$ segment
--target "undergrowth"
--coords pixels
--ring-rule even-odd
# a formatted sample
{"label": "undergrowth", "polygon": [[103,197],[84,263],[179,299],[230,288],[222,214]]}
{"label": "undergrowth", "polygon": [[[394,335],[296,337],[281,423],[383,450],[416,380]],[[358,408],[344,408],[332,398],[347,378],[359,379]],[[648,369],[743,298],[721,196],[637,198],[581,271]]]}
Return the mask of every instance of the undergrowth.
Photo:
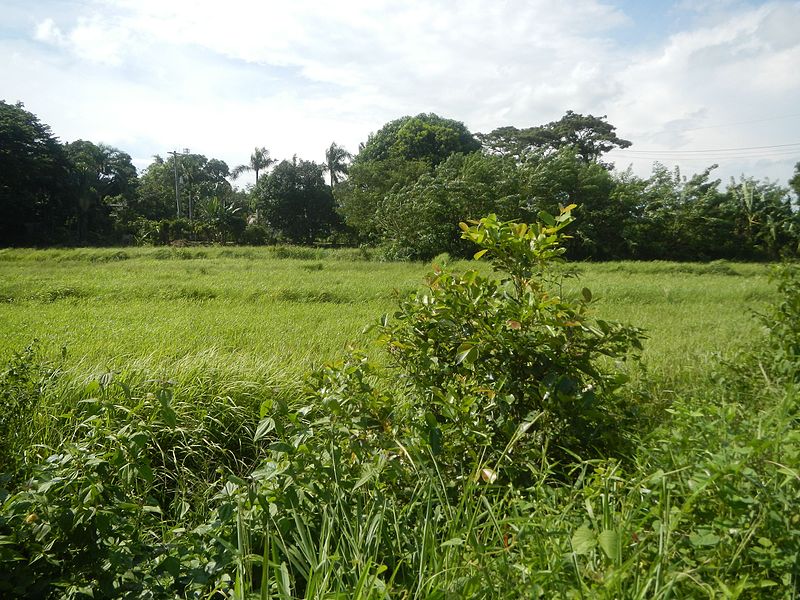
{"label": "undergrowth", "polygon": [[708,377],[715,383],[660,404],[626,382],[626,362],[642,343],[640,330],[593,319],[589,289],[572,299],[560,293],[561,230],[572,220],[567,210],[530,227],[486,218],[463,231],[498,270],[496,274],[432,272],[427,289],[406,299],[377,328],[390,358],[380,367],[357,350],[312,372],[294,395],[270,394],[257,412],[221,393],[203,400],[182,393],[174,382],[106,375],[85,385],[60,415],[31,419],[61,373],[30,348],[14,357],[0,375],[2,472],[0,507],[0,597],[51,598],[795,598],[800,592],[800,412],[798,408],[798,341],[800,334],[800,275],[790,266],[778,275],[781,303],[762,317],[765,335],[735,361],[720,362]]}

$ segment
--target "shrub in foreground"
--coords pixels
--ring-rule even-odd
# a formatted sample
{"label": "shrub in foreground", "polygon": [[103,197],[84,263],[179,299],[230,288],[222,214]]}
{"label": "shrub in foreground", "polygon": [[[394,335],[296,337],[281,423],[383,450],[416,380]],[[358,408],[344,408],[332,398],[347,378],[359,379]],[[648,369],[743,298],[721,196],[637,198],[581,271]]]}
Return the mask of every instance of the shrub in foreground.
{"label": "shrub in foreground", "polygon": [[784,285],[783,317],[771,320],[771,337],[753,351],[762,362],[780,347],[784,358],[757,392],[741,371],[730,376],[725,386],[675,400],[663,424],[644,436],[624,462],[611,457],[632,434],[621,379],[611,367],[640,344],[641,331],[589,319],[590,292],[571,300],[558,293],[561,230],[570,220],[569,209],[532,227],[487,218],[463,229],[495,266],[497,275],[433,273],[427,291],[402,303],[393,319],[384,319],[379,330],[393,360],[389,368],[377,368],[358,351],[309,375],[304,392],[291,400],[280,397],[263,403],[257,428],[247,427],[249,416],[220,397],[201,411],[191,411],[167,389],[132,390],[107,378],[86,388],[83,400],[63,425],[70,442],[41,454],[27,469],[28,483],[0,493],[0,574],[0,596],[35,598],[437,598],[460,597],[505,598],[795,598],[800,593],[799,428],[792,313],[795,285]]}

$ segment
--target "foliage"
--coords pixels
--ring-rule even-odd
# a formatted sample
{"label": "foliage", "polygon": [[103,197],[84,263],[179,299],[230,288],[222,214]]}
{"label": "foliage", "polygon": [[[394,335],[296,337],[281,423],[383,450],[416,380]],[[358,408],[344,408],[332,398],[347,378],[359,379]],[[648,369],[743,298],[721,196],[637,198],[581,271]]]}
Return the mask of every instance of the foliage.
{"label": "foliage", "polygon": [[[230,519],[233,507],[226,500],[225,488],[214,484],[220,470],[233,475],[251,469],[256,450],[241,410],[220,402],[208,413],[186,410],[186,403],[174,400],[169,385],[162,385],[135,399],[127,385],[106,374],[86,387],[84,396],[70,416],[75,433],[43,460],[29,469],[29,483],[3,498],[0,507],[0,563],[16,566],[0,583],[0,592],[18,597],[46,597],[59,588],[64,598],[125,598],[185,596],[199,590],[229,589],[232,585],[224,567],[233,561],[229,542],[235,535]],[[206,514],[201,507],[213,502],[214,508]],[[169,527],[179,520],[184,527]],[[192,520],[184,519],[193,510]]]}
{"label": "foliage", "polygon": [[348,170],[348,166],[347,162],[352,159],[352,155],[342,147],[333,142],[325,152],[325,160],[324,169],[329,173],[330,179],[330,187],[333,188],[339,183],[341,177],[347,174]]}
{"label": "foliage", "polygon": [[760,369],[767,372],[779,382],[785,381],[800,383],[800,265],[791,262],[775,270],[774,277],[777,281],[781,302],[769,312],[760,316],[761,323],[767,331],[767,344],[760,357]]}
{"label": "foliage", "polygon": [[136,170],[129,155],[115,148],[104,145],[96,145],[88,141],[78,140],[65,145],[64,149],[71,167],[73,185],[76,191],[77,201],[77,238],[81,243],[102,241],[109,236],[111,228],[111,213],[114,208],[124,209],[134,201],[138,183]]}
{"label": "foliage", "polygon": [[277,162],[275,159],[271,158],[269,150],[263,147],[260,148],[256,147],[250,157],[249,163],[244,165],[240,165],[234,168],[231,172],[231,177],[235,179],[239,177],[242,173],[249,171],[253,171],[255,175],[255,184],[258,185],[259,174],[267,169],[273,164]]}
{"label": "foliage", "polygon": [[[233,194],[232,186],[226,179],[230,174],[227,164],[220,160],[185,151],[167,160],[155,155],[153,162],[145,171],[140,179],[140,192],[134,211],[149,219],[161,219],[176,216],[193,220],[198,217],[199,207],[212,198],[220,198],[224,202],[231,202]],[[176,205],[176,176],[178,187],[178,201]]]}
{"label": "foliage", "polygon": [[32,417],[39,408],[39,403],[45,389],[58,375],[58,368],[42,363],[37,341],[26,347],[22,352],[15,353],[0,374],[0,473],[14,479],[21,473],[25,458],[35,434],[32,430]]}
{"label": "foliage", "polygon": [[256,190],[257,204],[262,216],[271,227],[288,241],[294,243],[309,243],[320,237],[326,236],[337,225],[333,199],[330,189],[324,182],[322,166],[309,161],[295,159],[291,161],[284,160],[275,167],[268,177],[262,179]]}
{"label": "foliage", "polygon": [[542,211],[540,224],[530,225],[499,221],[493,214],[469,226],[462,224],[463,236],[481,248],[475,257],[488,256],[501,278],[484,276],[473,270],[458,275],[438,271],[428,277],[428,290],[401,304],[393,323],[387,323],[383,332],[392,358],[400,367],[414,389],[415,405],[426,438],[442,464],[460,476],[458,465],[473,465],[484,453],[486,462],[503,470],[512,481],[523,481],[530,453],[569,461],[569,454],[585,457],[619,452],[627,416],[615,392],[625,380],[620,372],[605,372],[600,358],[624,359],[631,348],[641,348],[639,330],[603,321],[591,322],[588,313],[592,295],[585,287],[577,302],[560,296],[557,285],[558,272],[553,270],[564,254],[562,229],[572,221],[571,205],[554,217]]}
{"label": "foliage", "polygon": [[[435,287],[404,303],[415,316],[431,316],[424,302],[462,310],[464,331],[482,344],[460,350],[439,337],[452,325],[439,323],[423,341],[402,318],[383,323],[384,334],[403,331],[412,345],[402,351],[439,364],[379,366],[357,352],[314,369],[304,382],[264,375],[269,356],[291,350],[293,365],[304,352],[320,356],[314,332],[333,338],[338,332],[320,321],[325,304],[313,303],[310,320],[294,336],[311,343],[302,350],[279,327],[301,317],[272,304],[258,322],[279,313],[256,338],[278,338],[279,349],[256,351],[257,361],[242,364],[241,318],[254,304],[235,304],[236,294],[250,296],[254,285],[289,280],[294,292],[319,295],[344,289],[325,286],[342,265],[327,249],[164,248],[3,251],[0,260],[28,272],[50,259],[61,276],[83,265],[91,270],[98,289],[41,286],[31,301],[13,276],[3,280],[10,310],[35,302],[40,311],[63,302],[72,314],[87,304],[79,294],[118,294],[128,314],[142,298],[149,327],[161,320],[149,293],[165,293],[162,282],[189,272],[199,287],[208,278],[230,278],[230,288],[213,288],[223,301],[213,321],[233,313],[224,337],[201,318],[214,300],[192,300],[188,286],[167,305],[201,335],[186,346],[235,346],[230,355],[211,348],[171,363],[165,356],[186,354],[179,347],[152,343],[120,346],[127,372],[87,377],[87,359],[80,354],[52,386],[45,379],[51,368],[33,353],[21,353],[0,381],[0,398],[28,398],[32,437],[10,444],[26,478],[6,479],[0,495],[0,590],[2,597],[260,598],[551,598],[795,598],[800,590],[800,539],[796,368],[796,274],[781,279],[782,303],[764,320],[773,330],[763,341],[733,312],[734,329],[763,363],[741,362],[736,370],[708,361],[696,366],[690,384],[679,387],[662,374],[615,390],[600,407],[613,413],[629,402],[653,417],[621,458],[567,456],[554,465],[554,446],[536,446],[541,419],[505,447],[487,445],[483,431],[503,445],[506,433],[479,419],[513,409],[493,406],[473,379],[490,372],[508,346],[515,352],[508,362],[517,374],[523,358],[566,352],[558,364],[572,368],[591,362],[601,375],[613,376],[614,362],[560,343],[565,336],[598,349],[610,338],[581,330],[600,325],[585,312],[590,300],[566,279],[558,262],[568,212],[530,227],[486,219],[463,232],[480,243],[498,269],[492,278],[479,262],[476,277],[439,272]],[[698,333],[687,329],[687,305],[710,286],[729,295],[714,297],[720,313],[726,311],[732,288],[748,288],[747,298],[769,299],[756,265],[616,264],[581,265],[614,304],[627,304],[638,316],[667,312],[670,304],[652,304],[668,292],[680,318],[660,331],[680,330],[672,345]],[[448,421],[460,402],[446,403],[413,382],[415,377],[437,377],[448,364],[454,381],[440,387],[475,392],[474,420]],[[364,281],[383,275],[404,288],[411,286],[398,272],[410,265],[359,264]],[[483,307],[485,290],[500,294],[488,303],[495,324],[467,304]],[[534,306],[548,290],[552,306],[566,306],[561,316]],[[532,377],[502,384],[539,395]],[[651,366],[661,360],[674,369],[675,356],[644,356]],[[666,287],[696,281],[684,298]],[[264,271],[279,263],[302,274],[283,270],[266,279]],[[711,303],[698,322],[718,319]],[[163,355],[154,362],[140,362],[155,347]],[[535,324],[553,327],[553,343]],[[379,288],[362,288],[359,296],[375,297]],[[343,306],[336,305],[336,327],[342,327]],[[442,355],[421,351],[437,342]],[[569,423],[580,426],[580,414],[572,410]],[[169,326],[170,338],[187,334]],[[658,396],[670,399],[661,411]],[[114,338],[127,337],[117,325]]]}
{"label": "foliage", "polygon": [[69,201],[68,166],[63,148],[52,134],[49,127],[41,122],[20,103],[10,104],[0,100],[0,210],[3,216],[0,220],[0,245],[16,245],[45,242],[48,238],[59,239],[59,230],[73,211]]}
{"label": "foliage", "polygon": [[469,153],[479,150],[479,144],[465,126],[460,122],[431,113],[403,117],[389,122],[378,131],[370,135],[365,145],[360,149],[355,162],[382,161],[395,158],[411,161],[423,160],[433,167],[455,153]]}
{"label": "foliage", "polygon": [[391,121],[370,136],[353,160],[346,184],[336,186],[336,199],[346,223],[355,230],[361,240],[374,239],[376,232],[375,219],[380,213],[379,204],[386,194],[412,184],[422,175],[432,173],[435,167],[453,154],[477,152],[481,147],[463,123],[431,114],[404,117]]}
{"label": "foliage", "polygon": [[569,110],[561,119],[543,125],[521,129],[511,126],[505,126],[494,130],[488,134],[477,134],[480,141],[489,152],[522,160],[531,152],[556,152],[567,148],[584,162],[598,162],[601,156],[615,148],[626,148],[631,146],[631,142],[618,137],[614,126],[608,123],[605,116],[582,115]]}
{"label": "foliage", "polygon": [[[268,235],[246,236],[257,241],[370,246],[385,258],[424,260],[443,252],[459,257],[467,256],[470,248],[456,235],[458,221],[492,212],[504,219],[532,220],[540,210],[556,211],[559,204],[575,203],[580,218],[566,247],[569,258],[596,260],[772,260],[795,257],[800,253],[800,213],[797,209],[797,174],[788,182],[795,194],[775,183],[743,176],[724,188],[713,177],[714,165],[688,177],[656,163],[649,178],[635,177],[630,170],[619,174],[601,159],[608,151],[630,145],[604,117],[567,112],[560,120],[526,128],[502,126],[487,134],[472,135],[462,123],[430,113],[394,119],[369,136],[355,157],[333,142],[327,150],[324,165],[292,159],[269,184],[266,171],[276,162],[265,147],[255,148],[248,163],[230,170],[225,162],[185,150],[165,159],[157,155],[139,178],[129,155],[118,149],[84,140],[61,144],[38,118],[20,105],[0,105],[0,245],[99,245],[164,244],[179,240],[204,243],[244,243],[246,223],[267,227]],[[255,171],[257,185],[236,191],[229,182],[245,171]],[[154,222],[188,220],[172,232]],[[317,174],[320,170],[330,176],[330,186]]]}
{"label": "foliage", "polygon": [[800,161],[794,165],[795,166],[793,175],[789,181],[789,185],[794,192],[796,197],[800,198]]}
{"label": "foliage", "polygon": [[396,187],[379,201],[373,225],[377,227],[388,257],[394,259],[429,259],[443,252],[460,257],[470,256],[471,244],[460,238],[457,226],[461,220],[475,218],[488,213],[496,213],[504,217],[518,216],[518,208],[525,193],[522,175],[511,162],[503,158],[473,153],[452,155],[436,167],[432,174],[423,174],[415,182],[400,189]]}

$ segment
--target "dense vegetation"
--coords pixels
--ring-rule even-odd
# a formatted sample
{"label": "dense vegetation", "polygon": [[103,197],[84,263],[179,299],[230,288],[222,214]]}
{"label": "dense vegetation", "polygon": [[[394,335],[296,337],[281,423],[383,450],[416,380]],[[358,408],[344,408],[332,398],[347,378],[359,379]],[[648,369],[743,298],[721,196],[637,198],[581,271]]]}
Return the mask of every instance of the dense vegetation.
{"label": "dense vegetation", "polygon": [[[443,267],[439,258],[424,287],[401,295],[399,305],[373,330],[384,351],[367,355],[355,349],[313,370],[302,382],[243,379],[249,367],[226,372],[223,347],[208,365],[174,360],[187,351],[175,344],[157,359],[183,372],[126,369],[127,359],[102,376],[85,378],[91,366],[72,356],[77,348],[30,348],[8,356],[0,380],[0,472],[0,592],[7,596],[349,598],[423,597],[794,598],[800,590],[798,377],[800,278],[790,267],[778,275],[778,292],[765,293],[760,267],[733,265],[615,264],[581,267],[587,274],[579,283],[561,262],[570,209],[528,227],[491,217],[464,227],[463,238],[482,254],[481,262]],[[65,305],[83,325],[92,311],[121,313],[150,300],[150,322],[160,321],[159,305],[201,320],[207,309],[255,321],[282,302],[296,310],[332,305],[340,318],[363,302],[391,302],[373,286],[379,269],[395,284],[415,286],[408,267],[351,261],[359,255],[308,249],[154,249],[0,252],[7,277],[2,312],[31,331],[47,329]],[[718,336],[731,334],[725,357],[712,358],[710,343],[681,364],[665,347],[661,357],[646,352],[672,329],[676,339],[697,334],[690,326],[696,310]],[[668,306],[681,305],[673,320],[647,332],[612,322],[586,285],[596,267],[595,282],[637,321],[667,319]],[[292,288],[265,285],[267,255],[296,269]],[[179,296],[156,298],[159,277],[174,277],[177,268],[190,276]],[[102,325],[73,342],[113,345],[114,330]],[[368,297],[337,283],[357,263]],[[764,298],[776,305],[755,321],[745,315],[745,303]],[[215,287],[201,269],[228,271],[237,263],[229,287]],[[695,301],[713,291],[720,315]],[[307,340],[280,339],[284,353]],[[98,280],[90,285],[80,273],[90,267]],[[243,342],[230,332],[225,345]],[[248,287],[263,282],[256,298]],[[684,292],[676,274],[690,280]]]}
{"label": "dense vegetation", "polygon": [[[745,176],[724,186],[713,176],[715,165],[688,178],[657,163],[648,179],[615,170],[602,159],[609,150],[631,146],[604,118],[567,112],[559,121],[527,128],[501,127],[489,133],[472,135],[462,123],[427,113],[393,120],[371,135],[354,157],[334,143],[326,150],[323,164],[296,158],[277,162],[266,148],[256,148],[247,163],[231,169],[224,161],[185,151],[166,158],[158,157],[138,175],[129,155],[118,149],[82,140],[64,144],[55,139],[47,126],[20,104],[0,103],[0,246],[171,244],[188,242],[258,244],[278,243],[376,246],[386,258],[429,259],[443,252],[466,258],[471,248],[456,232],[459,221],[494,213],[503,219],[533,220],[541,210],[555,212],[564,204],[577,203],[578,222],[566,247],[571,258],[604,260],[623,259],[704,260],[719,259],[764,260],[797,255],[800,247],[800,219],[795,202],[800,186],[800,162],[789,184],[794,193],[776,183]],[[244,171],[255,172],[256,184],[241,192],[230,183]]]}
{"label": "dense vegetation", "polygon": [[[446,598],[450,597],[795,598],[800,594],[800,412],[800,273],[792,263],[776,271],[777,291],[765,288],[766,265],[609,262],[618,259],[792,259],[800,253],[800,217],[789,189],[747,177],[723,187],[710,168],[688,178],[657,164],[645,180],[602,161],[608,150],[630,146],[605,119],[568,112],[557,122],[474,135],[461,123],[429,113],[393,120],[369,137],[355,156],[331,143],[324,165],[299,159],[276,161],[261,147],[240,167],[187,151],[158,158],[140,175],[122,150],[81,140],[63,144],[25,107],[0,102],[0,246],[151,246],[0,251],[0,596],[31,598]],[[435,259],[423,286],[416,265],[376,263],[372,258]],[[244,171],[255,173],[255,184],[242,192],[230,183]],[[609,261],[570,269],[564,257]],[[789,186],[800,193],[800,162]],[[383,311],[389,312],[368,331],[361,329]],[[344,343],[378,341],[362,350]]]}

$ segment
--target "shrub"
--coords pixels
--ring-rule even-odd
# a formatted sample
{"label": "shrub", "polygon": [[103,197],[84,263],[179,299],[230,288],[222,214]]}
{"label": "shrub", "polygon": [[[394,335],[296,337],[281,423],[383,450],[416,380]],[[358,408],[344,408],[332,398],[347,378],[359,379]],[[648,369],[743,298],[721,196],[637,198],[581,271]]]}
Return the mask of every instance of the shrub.
{"label": "shrub", "polygon": [[781,300],[772,310],[759,318],[768,331],[768,344],[761,363],[773,376],[783,381],[800,382],[800,264],[788,264],[776,270],[773,276],[777,281]]}
{"label": "shrub", "polygon": [[273,242],[274,236],[271,231],[264,226],[256,223],[247,226],[242,235],[241,242],[246,245],[257,246],[265,245]]}
{"label": "shrub", "polygon": [[0,374],[0,473],[12,478],[19,473],[30,441],[32,416],[36,411],[44,387],[58,375],[58,369],[43,362],[39,353],[38,343],[35,341],[22,351],[14,354]]}
{"label": "shrub", "polygon": [[464,475],[463,467],[483,459],[505,470],[509,478],[522,482],[532,457],[573,461],[576,454],[584,458],[620,452],[630,416],[617,390],[627,379],[620,370],[606,368],[607,359],[625,360],[631,350],[641,349],[642,333],[637,329],[590,318],[591,291],[584,288],[579,299],[568,299],[559,294],[561,273],[557,268],[564,252],[562,229],[572,221],[570,205],[556,217],[540,212],[541,223],[533,225],[500,221],[493,215],[467,225],[462,223],[462,237],[479,245],[475,257],[488,256],[497,275],[484,277],[474,269],[460,275],[437,270],[428,276],[428,289],[402,302],[392,321],[384,320],[382,337],[412,394],[411,417],[418,425],[421,436],[441,464],[447,465],[454,475]]}

